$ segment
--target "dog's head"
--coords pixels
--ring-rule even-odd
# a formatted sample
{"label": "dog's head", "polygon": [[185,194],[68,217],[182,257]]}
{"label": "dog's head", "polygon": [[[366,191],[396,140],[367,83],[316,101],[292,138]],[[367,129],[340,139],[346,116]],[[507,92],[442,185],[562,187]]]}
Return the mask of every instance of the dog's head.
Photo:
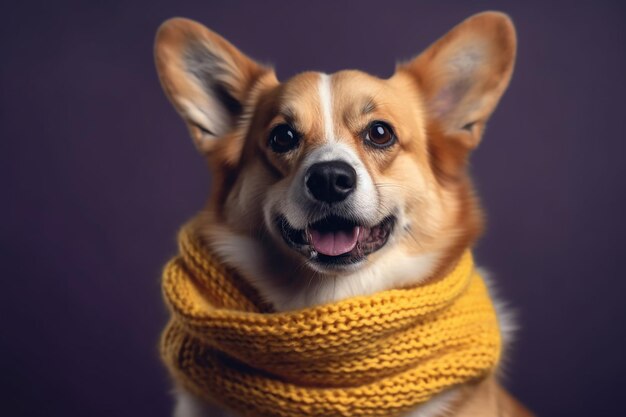
{"label": "dog's head", "polygon": [[161,26],[156,39],[156,62],[163,88],[187,124],[198,149],[207,157],[212,168],[213,191],[204,219],[208,239],[235,266],[255,275],[258,286],[270,299],[277,288],[289,288],[283,299],[297,298],[314,276],[332,277],[333,294],[298,303],[310,304],[417,282],[439,270],[473,242],[482,228],[481,214],[467,173],[467,156],[479,143],[486,122],[510,81],[515,55],[516,40],[511,20],[501,13],[487,12],[468,18],[412,61],[397,66],[394,76],[384,80],[358,71],[343,71],[330,75],[315,72],[303,73],[281,83],[270,68],[253,61],[221,37],[194,21],[172,18]]}

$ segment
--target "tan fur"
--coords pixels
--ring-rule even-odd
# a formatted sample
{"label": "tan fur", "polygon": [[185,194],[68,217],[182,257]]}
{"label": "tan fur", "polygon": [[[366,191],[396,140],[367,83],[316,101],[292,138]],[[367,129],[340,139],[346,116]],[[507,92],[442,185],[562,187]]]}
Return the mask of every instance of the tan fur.
{"label": "tan fur", "polygon": [[[516,35],[508,16],[489,11],[464,21],[415,59],[399,66],[390,79],[380,79],[358,71],[342,71],[329,76],[308,72],[279,84],[272,70],[251,60],[226,41],[196,22],[176,18],[164,23],[158,32],[155,51],[157,67],[164,90],[189,127],[196,146],[208,158],[214,186],[206,208],[195,220],[196,227],[217,252],[246,278],[278,309],[297,308],[398,286],[414,285],[442,274],[479,235],[483,226],[482,213],[467,171],[467,156],[479,144],[486,122],[510,81],[515,57]],[[372,225],[391,214],[397,214],[398,224],[388,243],[355,269],[340,272],[320,271],[284,244],[271,223],[272,212],[289,209],[289,197],[311,155],[322,149],[339,149],[362,165],[373,191],[369,204],[376,204],[375,214],[370,214]],[[491,377],[477,385],[463,387],[451,407],[450,416],[529,416]],[[292,151],[281,155],[268,148],[268,137],[273,127],[286,122],[302,134],[301,144]],[[397,144],[383,151],[364,144],[363,131],[375,119],[391,124],[398,139]]]}

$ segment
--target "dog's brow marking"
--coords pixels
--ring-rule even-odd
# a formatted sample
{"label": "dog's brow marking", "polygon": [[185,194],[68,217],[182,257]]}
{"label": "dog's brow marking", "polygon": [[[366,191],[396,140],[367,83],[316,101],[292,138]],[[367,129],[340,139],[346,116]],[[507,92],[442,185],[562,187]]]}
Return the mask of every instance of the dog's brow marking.
{"label": "dog's brow marking", "polygon": [[373,110],[376,110],[376,105],[373,98],[369,97],[365,103],[365,104],[362,109],[362,113],[365,115],[366,115],[375,111]]}
{"label": "dog's brow marking", "polygon": [[332,112],[332,101],[330,79],[330,75],[322,73],[320,76],[319,92],[320,96],[320,102],[322,113],[324,128],[324,141],[334,141],[334,134]]}

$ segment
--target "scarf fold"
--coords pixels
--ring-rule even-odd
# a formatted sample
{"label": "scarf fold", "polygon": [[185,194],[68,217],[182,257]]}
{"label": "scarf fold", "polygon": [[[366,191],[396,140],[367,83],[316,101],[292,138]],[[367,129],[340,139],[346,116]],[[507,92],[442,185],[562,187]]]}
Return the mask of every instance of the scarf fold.
{"label": "scarf fold", "polygon": [[222,264],[186,227],[179,234],[180,254],[166,265],[163,276],[163,293],[172,315],[160,341],[162,358],[176,381],[196,395],[246,416],[263,417],[379,417],[396,416],[428,400],[437,394],[456,385],[485,377],[498,365],[501,343],[496,314],[485,284],[474,268],[471,254],[467,251],[448,275],[415,288],[391,290],[291,312],[273,312],[246,282]]}

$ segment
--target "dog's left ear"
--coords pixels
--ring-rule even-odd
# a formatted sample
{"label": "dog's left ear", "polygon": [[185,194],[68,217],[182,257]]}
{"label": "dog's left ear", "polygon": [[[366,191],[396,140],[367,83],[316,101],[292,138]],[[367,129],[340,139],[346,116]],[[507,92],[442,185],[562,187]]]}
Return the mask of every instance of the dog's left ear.
{"label": "dog's left ear", "polygon": [[163,23],[157,33],[155,44],[155,59],[160,81],[169,99],[188,125],[196,146],[202,153],[209,154],[221,143],[228,142],[232,133],[238,127],[241,120],[246,117],[246,107],[253,107],[252,99],[260,92],[263,86],[277,83],[273,70],[258,63],[244,54],[226,40],[201,24],[191,20],[182,18],[173,18]]}
{"label": "dog's left ear", "polygon": [[485,12],[473,16],[462,22],[413,60],[398,67],[398,72],[408,72],[417,82],[426,105],[429,123],[437,123],[437,127],[446,137],[456,139],[467,149],[472,149],[479,143],[485,123],[508,85],[512,74],[516,52],[516,36],[513,24],[507,15],[497,12]]}

